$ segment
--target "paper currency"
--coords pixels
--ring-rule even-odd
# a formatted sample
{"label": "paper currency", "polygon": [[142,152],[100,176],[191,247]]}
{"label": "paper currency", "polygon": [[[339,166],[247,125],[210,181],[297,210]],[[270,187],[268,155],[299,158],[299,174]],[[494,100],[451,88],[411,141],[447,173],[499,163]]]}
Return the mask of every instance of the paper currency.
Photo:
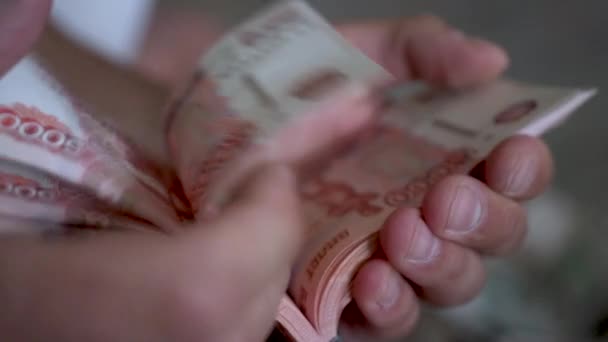
{"label": "paper currency", "polygon": [[392,79],[390,74],[349,43],[321,16],[303,1],[278,1],[261,10],[251,18],[229,32],[205,54],[200,63],[201,71],[217,91],[218,95],[226,99],[226,106],[245,120],[254,120],[262,131],[278,127],[288,118],[299,113],[312,111],[326,99],[332,98],[335,92],[342,90],[349,82],[369,85],[380,84]]}
{"label": "paper currency", "polygon": [[0,159],[0,217],[11,217],[23,220],[53,223],[46,226],[51,230],[55,225],[64,224],[64,225],[90,227],[102,229],[126,229],[143,231],[156,230],[155,226],[149,223],[123,212],[118,211],[82,188],[67,183],[58,178],[29,166],[22,165],[12,160]]}
{"label": "paper currency", "polygon": [[[249,20],[230,31],[201,58],[200,69],[187,92],[178,101],[182,106],[170,120],[169,145],[187,197],[197,211],[217,202],[208,186],[210,182],[234,183],[253,165],[263,159],[307,159],[307,155],[316,153],[315,146],[325,146],[322,140],[330,138],[335,132],[322,133],[323,123],[335,121],[335,116],[347,113],[353,127],[357,121],[364,121],[378,104],[371,89],[392,79],[390,74],[347,42],[319,15],[303,1],[279,1],[255,15]],[[233,154],[246,151],[249,156],[238,160],[238,165],[223,165]],[[310,140],[310,134],[318,134],[322,139],[314,144],[303,143]],[[217,139],[221,140],[222,149],[212,151]],[[218,176],[219,167],[230,170],[229,175],[224,172]],[[215,189],[225,193],[225,187],[216,185]],[[283,146],[278,149],[268,145]]]}
{"label": "paper currency", "polygon": [[168,229],[176,226],[177,219],[175,210],[171,206],[165,189],[144,180],[133,163],[130,149],[117,135],[106,129],[83,110],[74,97],[70,96],[42,66],[35,57],[27,57],[7,73],[0,82],[0,158],[13,161],[36,168],[60,178],[69,183],[83,187],[115,206],[120,210],[148,219],[162,229]]}

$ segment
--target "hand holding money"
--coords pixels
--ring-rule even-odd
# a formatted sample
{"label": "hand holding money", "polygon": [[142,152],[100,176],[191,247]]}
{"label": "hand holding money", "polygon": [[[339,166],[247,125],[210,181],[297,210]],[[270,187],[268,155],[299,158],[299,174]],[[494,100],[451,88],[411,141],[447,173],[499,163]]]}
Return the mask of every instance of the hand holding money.
{"label": "hand holding money", "polygon": [[192,226],[187,233],[170,239],[159,234],[122,232],[99,235],[87,239],[77,236],[71,239],[65,237],[47,240],[20,236],[27,227],[39,233],[52,225],[38,222],[37,226],[28,227],[18,220],[1,220],[0,227],[4,235],[0,242],[0,256],[3,261],[0,274],[4,280],[0,297],[4,305],[0,321],[4,338],[11,341],[40,340],[77,341],[84,339],[122,341],[263,341],[274,324],[277,308],[287,286],[291,265],[302,245],[304,236],[294,178],[286,167],[270,166],[262,169],[243,187],[239,202],[227,209],[227,214],[209,224]]}
{"label": "hand holding money", "polygon": [[[327,341],[337,334],[338,318],[381,335],[405,334],[417,319],[417,297],[403,277],[420,288],[419,297],[436,304],[455,304],[476,294],[484,275],[477,253],[500,254],[516,247],[526,229],[521,209],[515,201],[528,199],[542,191],[550,176],[550,156],[543,144],[533,138],[507,138],[515,133],[541,134],[587,99],[591,93],[573,90],[547,89],[505,82],[476,87],[497,77],[507,64],[503,53],[491,44],[464,37],[436,19],[428,17],[393,23],[384,22],[340,27],[340,32],[368,57],[350,46],[312,11],[301,3],[294,8],[277,6],[244,25],[245,43],[258,41],[255,28],[279,29],[295,20],[297,30],[289,32],[305,40],[281,40],[287,45],[278,54],[302,68],[299,73],[275,66],[274,51],[259,65],[240,69],[243,77],[229,78],[222,67],[224,51],[245,49],[229,37],[207,55],[202,67],[211,73],[198,75],[196,84],[210,80],[212,87],[223,91],[218,101],[209,101],[209,93],[190,92],[174,114],[168,142],[193,212],[219,192],[220,197],[240,183],[260,163],[271,159],[303,166],[318,149],[289,143],[302,132],[296,122],[308,122],[306,132],[332,132],[331,127],[345,127],[343,136],[356,137],[349,150],[302,184],[301,195],[309,242],[291,272],[291,280],[276,318],[288,335],[300,341]],[[3,104],[7,104],[2,123],[9,143],[47,158],[47,148],[30,140],[13,140],[20,135],[47,137],[43,142],[61,145],[66,133],[72,141],[89,143],[85,160],[62,154],[46,163],[25,153],[3,156],[43,170],[24,177],[13,164],[3,167],[6,194],[1,203],[27,204],[40,209],[35,219],[73,218],[72,211],[48,206],[49,194],[62,193],[73,185],[113,208],[102,211],[112,223],[135,217],[166,229],[177,219],[169,208],[177,203],[165,181],[132,156],[149,147],[139,131],[121,130],[122,113],[107,113],[108,108],[121,108],[120,93],[111,106],[95,106],[95,96],[82,97],[88,106],[82,108],[54,86],[45,87],[43,76],[41,86],[54,103],[66,125],[59,125],[42,114],[50,109],[36,97],[18,97],[30,106],[15,106],[10,86],[0,87]],[[261,210],[265,217],[242,215],[228,207],[210,220],[202,231],[217,231],[223,241],[246,240],[262,250],[249,252],[248,244],[227,254],[213,238],[196,239],[197,229],[174,240],[160,240],[147,252],[132,246],[149,244],[135,235],[113,245],[118,263],[105,264],[111,276],[92,266],[93,255],[106,255],[106,248],[95,248],[96,243],[66,250],[65,258],[51,259],[50,271],[76,258],[76,253],[85,256],[74,274],[87,271],[104,279],[105,288],[89,297],[94,304],[63,312],[82,318],[81,308],[103,308],[109,289],[130,277],[125,270],[141,270],[137,283],[153,297],[162,288],[146,286],[146,282],[186,288],[186,295],[205,293],[180,327],[183,338],[240,338],[221,334],[227,323],[231,330],[262,336],[265,324],[251,317],[273,319],[271,307],[277,293],[285,293],[285,275],[262,277],[280,288],[271,297],[251,295],[238,301],[246,308],[237,324],[232,317],[212,326],[205,324],[208,294],[221,301],[231,299],[229,287],[206,291],[200,279],[222,279],[212,265],[243,267],[265,255],[269,266],[285,258],[269,254],[296,251],[290,239],[298,239],[297,228],[272,231],[287,241],[275,241],[272,235],[241,235],[243,222],[267,223],[286,213],[285,227],[298,226],[289,209]],[[393,82],[374,61],[402,81],[417,80],[451,88],[474,88],[450,94],[432,93],[398,102],[377,121],[371,99],[356,90],[353,94],[364,106],[347,107],[357,101],[332,102],[346,97],[305,86],[296,92],[284,93],[286,82],[296,79],[323,60],[342,71],[308,79],[339,87],[345,76],[364,85]],[[208,252],[208,257],[190,254],[185,269],[195,277],[170,285],[165,279],[184,279],[174,274],[151,278],[154,269],[173,270],[177,264],[173,250]],[[129,331],[142,332],[152,339],[168,332],[112,328],[117,321],[97,310],[120,339],[129,339]],[[51,50],[41,49],[41,59],[51,71],[57,66]],[[21,80],[31,60],[25,60],[6,79]],[[320,44],[325,48],[309,52],[314,58],[307,59],[300,41]],[[68,80],[60,84],[77,99],[80,89]],[[225,153],[235,146],[255,147],[240,156]],[[245,134],[251,126],[271,139],[253,139]],[[462,176],[481,162],[478,180]],[[122,311],[125,302],[114,301],[107,312]],[[147,317],[130,311],[130,322],[144,322]],[[245,304],[257,298],[271,298],[263,306]],[[49,311],[61,296],[53,292],[49,295]],[[75,331],[87,335],[96,333],[84,325]],[[225,285],[232,277],[251,273],[230,271]],[[72,282],[76,299],[82,297],[78,284]],[[207,178],[219,170],[232,176]],[[141,255],[153,256],[147,265],[142,264]],[[277,204],[290,206],[290,199],[275,200]],[[135,296],[151,306],[159,302]],[[163,312],[153,307],[138,312]],[[61,173],[64,167],[82,172]],[[44,107],[42,112],[32,110],[32,105]],[[188,104],[203,103],[202,110]],[[67,74],[54,70],[59,79]],[[267,201],[252,201],[263,207]],[[235,167],[222,169],[224,162]]]}
{"label": "hand holding money", "polygon": [[[483,283],[483,268],[478,255],[501,254],[516,249],[526,229],[523,210],[518,203],[532,198],[542,193],[551,178],[552,162],[550,153],[541,140],[528,137],[514,137],[502,142],[475,170],[471,177],[456,176],[434,185],[422,207],[423,215],[416,209],[403,209],[396,212],[380,231],[383,253],[389,257],[376,259],[362,266],[353,282],[353,294],[356,305],[350,305],[344,315],[345,334],[392,336],[405,334],[414,326],[418,316],[418,297],[404,278],[426,289],[420,299],[443,305],[458,304],[476,295]],[[423,80],[436,86],[458,89],[481,85],[498,78],[507,65],[507,55],[494,45],[462,34],[436,17],[422,16],[403,20],[361,23],[338,26],[338,31],[374,60],[384,66],[401,81]],[[197,66],[184,63],[166,68],[155,67],[154,60],[167,61],[170,56],[188,55],[193,48],[191,40],[184,41],[184,49],[174,42],[172,52],[161,48],[163,43],[151,36],[146,45],[157,54],[145,56],[146,64],[153,70],[165,70],[167,79],[176,70],[194,70]],[[453,207],[460,203],[459,212],[464,214],[476,212],[475,198],[479,199],[485,214],[472,230],[463,219],[448,215]],[[473,189],[475,197],[471,198],[458,189]],[[463,230],[462,234],[448,232],[447,227]],[[180,35],[188,35],[188,30],[184,27]],[[409,150],[405,148],[401,153],[406,156]],[[342,123],[349,124],[350,117]]]}

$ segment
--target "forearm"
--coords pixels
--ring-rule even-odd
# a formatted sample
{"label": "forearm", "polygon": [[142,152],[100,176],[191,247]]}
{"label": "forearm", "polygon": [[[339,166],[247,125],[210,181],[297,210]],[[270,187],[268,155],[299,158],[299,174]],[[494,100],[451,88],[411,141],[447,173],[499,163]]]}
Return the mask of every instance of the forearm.
{"label": "forearm", "polygon": [[[35,287],[43,287],[47,285],[39,280],[43,278],[34,276],[41,267],[42,254],[44,249],[38,240],[34,240],[18,238],[2,238],[0,242],[0,302],[4,304],[0,312],[0,329],[8,340],[24,340],[29,341],[39,337],[40,329],[33,328],[31,324],[34,323],[39,305],[36,301],[36,294],[32,293]],[[36,283],[31,281],[36,277]]]}
{"label": "forearm", "polygon": [[[175,276],[164,273],[162,263],[153,271],[147,266],[156,261],[152,254],[140,254],[144,252],[159,252],[160,245],[152,240],[110,237],[85,241],[64,240],[60,241],[46,241],[38,239],[0,239],[0,302],[4,304],[0,314],[0,328],[5,339],[11,341],[37,341],[41,340],[66,341],[146,341],[163,340],[175,324],[171,323],[172,309],[169,304],[170,288],[168,280]],[[142,258],[149,259],[142,264]]]}

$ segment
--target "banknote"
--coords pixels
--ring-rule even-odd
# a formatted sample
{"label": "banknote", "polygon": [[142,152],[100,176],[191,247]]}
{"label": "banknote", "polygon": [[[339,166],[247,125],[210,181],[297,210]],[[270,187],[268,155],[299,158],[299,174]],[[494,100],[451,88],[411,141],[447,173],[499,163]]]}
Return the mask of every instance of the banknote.
{"label": "banknote", "polygon": [[[309,140],[309,130],[315,130],[319,137],[331,137],[333,132],[324,133],[318,129],[333,129],[323,123],[340,121],[335,117],[349,112],[348,121],[352,127],[369,118],[381,101],[373,90],[375,85],[385,84],[393,78],[388,72],[346,41],[332,26],[304,1],[277,1],[256,13],[248,20],[229,31],[201,57],[199,68],[190,85],[177,101],[180,107],[169,116],[168,141],[173,160],[189,202],[197,213],[206,211],[206,206],[223,200],[214,198],[230,191],[217,183],[236,184],[238,179],[260,160],[281,159],[303,160],[327,147],[323,138],[313,144],[303,144],[298,141]],[[248,155],[236,164],[228,166],[224,163],[237,153]],[[209,183],[214,183],[215,194],[210,192]],[[219,167],[231,172],[218,174]],[[217,145],[223,146],[218,150],[212,150]]]}
{"label": "banknote", "polygon": [[157,230],[153,224],[124,212],[120,212],[85,189],[68,183],[53,175],[44,172],[31,166],[18,163],[13,160],[0,159],[0,217],[21,219],[30,222],[45,222],[47,228],[53,229],[58,225],[77,227],[103,229],[125,229],[141,231],[152,231]]}
{"label": "banknote", "polygon": [[7,216],[0,216],[0,233],[3,236],[31,236],[36,238],[47,235],[55,236],[59,235],[62,236],[70,229],[63,223],[55,223],[50,221],[30,219],[26,219],[14,216],[12,214]]}
{"label": "banknote", "polygon": [[161,84],[153,82],[134,70],[105,60],[63,33],[51,25],[45,31],[31,55],[47,75],[47,80],[52,77],[54,85],[60,85],[60,91],[71,98],[74,106],[94,119],[104,130],[101,134],[112,134],[120,139],[120,146],[105,146],[119,151],[128,149],[128,159],[122,161],[144,181],[151,187],[158,188],[161,193],[164,189],[159,179],[163,171],[161,167],[169,168],[164,133],[164,116],[170,103],[171,91]]}
{"label": "banknote", "polygon": [[167,190],[138,172],[133,153],[118,135],[107,129],[80,107],[77,99],[66,91],[44,67],[35,56],[29,56],[22,60],[0,80],[0,158],[31,166],[60,178],[69,183],[83,187],[94,193],[102,200],[108,202],[122,210],[137,216],[145,217],[159,227],[167,228],[176,226],[177,218],[176,212],[167,196]]}
{"label": "banknote", "polygon": [[310,111],[350,83],[357,83],[369,85],[385,83],[393,78],[389,73],[348,42],[320,15],[304,1],[275,1],[256,13],[250,18],[226,33],[200,60],[200,71],[216,91],[218,96],[224,99],[228,110],[248,120],[255,120],[259,130],[269,130],[275,127],[281,127],[283,122],[292,115]]}

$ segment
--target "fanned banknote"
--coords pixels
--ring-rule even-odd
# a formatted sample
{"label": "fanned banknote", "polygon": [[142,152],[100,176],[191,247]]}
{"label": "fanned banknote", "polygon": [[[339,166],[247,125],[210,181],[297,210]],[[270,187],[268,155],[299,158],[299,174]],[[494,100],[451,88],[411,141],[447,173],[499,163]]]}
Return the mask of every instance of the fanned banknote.
{"label": "fanned banknote", "polygon": [[43,66],[35,55],[24,59],[5,75],[0,83],[0,158],[33,167],[53,175],[68,183],[82,187],[96,194],[100,200],[108,202],[120,210],[128,212],[136,216],[145,217],[159,227],[170,227],[177,219],[175,211],[171,205],[165,190],[138,171],[130,147],[121,140],[119,136],[105,127],[82,108],[77,99],[70,95]]}
{"label": "fanned banknote", "polygon": [[[308,243],[293,270],[290,286],[281,303],[276,321],[282,332],[293,341],[328,342],[338,336],[338,323],[343,309],[351,302],[350,283],[361,264],[373,256],[378,248],[376,234],[384,221],[398,206],[418,207],[428,189],[447,175],[470,172],[495,146],[514,134],[541,135],[564,121],[592,96],[596,90],[538,86],[505,79],[462,91],[437,91],[425,88],[399,95],[387,102],[388,95],[375,89],[393,79],[389,73],[343,39],[332,26],[303,1],[282,1],[272,4],[226,34],[201,59],[200,68],[184,92],[171,96],[124,70],[109,67],[53,32],[46,36],[38,51],[18,64],[0,82],[0,230],[9,232],[11,225],[26,222],[33,231],[41,230],[42,221],[52,227],[73,225],[106,228],[171,230],[179,226],[180,218],[204,219],[205,210],[229,200],[231,191],[255,164],[268,159],[286,159],[307,164],[308,147],[326,139],[324,121],[351,123],[370,119],[366,130],[329,159],[315,160],[300,188],[309,235]],[[174,169],[179,185],[169,178]]]}

